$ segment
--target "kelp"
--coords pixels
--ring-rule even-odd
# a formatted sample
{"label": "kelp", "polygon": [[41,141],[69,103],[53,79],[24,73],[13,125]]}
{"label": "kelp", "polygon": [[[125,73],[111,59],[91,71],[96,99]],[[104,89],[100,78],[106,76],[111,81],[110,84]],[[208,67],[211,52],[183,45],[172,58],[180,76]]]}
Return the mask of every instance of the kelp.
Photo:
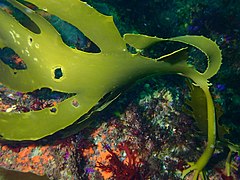
{"label": "kelp", "polygon": [[[195,85],[201,89],[205,96],[206,111],[206,115],[208,126],[208,143],[204,152],[197,162],[183,172],[183,177],[190,172],[194,170],[196,179],[211,157],[215,147],[216,133],[215,110],[211,95],[209,91],[209,84],[208,79],[215,75],[219,70],[221,63],[221,52],[216,43],[202,36],[183,36],[170,38],[166,39],[137,34],[126,34],[122,37],[114,24],[112,17],[101,14],[91,7],[86,3],[79,0],[60,0],[56,1],[52,0],[34,0],[22,1],[7,0],[11,5],[26,15],[32,22],[30,27],[21,23],[13,16],[4,10],[0,10],[0,48],[11,48],[21,57],[28,68],[19,70],[11,68],[0,60],[0,81],[5,85],[14,90],[24,92],[29,92],[44,88],[48,88],[53,91],[74,94],[74,96],[68,98],[52,107],[37,111],[33,111],[22,113],[14,113],[0,112],[0,134],[3,140],[12,140],[16,141],[29,140],[37,140],[53,134],[71,125],[76,122],[80,126],[86,122],[92,114],[103,109],[119,96],[124,89],[137,80],[150,75],[157,74],[178,74],[186,77],[192,80]],[[39,12],[39,10],[55,16],[74,26],[78,29],[100,49],[98,53],[85,52],[80,49],[73,48],[66,45],[57,31]],[[171,41],[186,44],[186,48],[182,48],[171,53],[160,57],[156,59],[142,56],[140,51],[152,45],[164,41]],[[187,63],[188,56],[187,51],[187,46],[194,46],[206,55],[208,62],[208,68],[202,73],[198,71],[192,66]],[[127,48],[129,45],[136,49],[136,53],[129,52]],[[31,9],[26,6],[32,4],[34,8]],[[77,101],[78,106],[75,105]]]}

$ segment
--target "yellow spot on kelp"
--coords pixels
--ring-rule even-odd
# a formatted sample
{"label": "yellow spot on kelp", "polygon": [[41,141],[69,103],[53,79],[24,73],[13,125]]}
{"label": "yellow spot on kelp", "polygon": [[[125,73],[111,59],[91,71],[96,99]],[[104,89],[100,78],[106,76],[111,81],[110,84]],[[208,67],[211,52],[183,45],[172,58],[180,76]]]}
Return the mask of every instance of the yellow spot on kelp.
{"label": "yellow spot on kelp", "polygon": [[30,57],[30,53],[27,46],[25,49],[25,51],[28,57],[29,55]]}
{"label": "yellow spot on kelp", "polygon": [[19,46],[20,44],[19,40],[18,42],[16,38],[20,38],[20,35],[13,30],[9,31],[9,32],[11,35],[15,43],[17,43]]}
{"label": "yellow spot on kelp", "polygon": [[38,48],[39,48],[39,44],[37,43],[35,43],[35,47]]}
{"label": "yellow spot on kelp", "polygon": [[11,35],[15,43],[16,43],[16,39],[12,31],[9,31],[9,32]]}
{"label": "yellow spot on kelp", "polygon": [[16,37],[16,38],[20,38],[20,35],[13,30],[13,32]]}

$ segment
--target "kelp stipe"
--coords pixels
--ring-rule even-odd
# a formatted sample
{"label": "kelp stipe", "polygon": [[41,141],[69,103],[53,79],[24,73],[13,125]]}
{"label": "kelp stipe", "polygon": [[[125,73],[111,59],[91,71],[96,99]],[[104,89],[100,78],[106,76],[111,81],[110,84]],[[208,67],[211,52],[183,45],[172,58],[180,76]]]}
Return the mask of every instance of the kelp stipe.
{"label": "kelp stipe", "polygon": [[[219,69],[221,64],[221,53],[216,43],[202,36],[184,36],[166,39],[136,34],[125,34],[123,39],[114,24],[112,17],[106,16],[101,14],[85,3],[78,0],[56,0],[29,0],[28,2],[33,4],[40,9],[54,15],[78,28],[81,32],[100,48],[100,53],[84,52],[67,46],[62,40],[56,29],[44,18],[33,10],[14,0],[7,0],[10,4],[25,14],[40,29],[40,33],[35,33],[22,25],[12,16],[3,10],[0,10],[0,48],[8,47],[14,50],[23,60],[28,68],[23,70],[12,69],[7,65],[0,61],[0,81],[10,88],[18,91],[29,92],[43,88],[48,88],[53,91],[75,94],[73,96],[54,106],[55,110],[53,113],[49,108],[38,111],[32,111],[24,113],[12,113],[0,112],[0,132],[2,139],[19,141],[24,140],[36,140],[45,137],[65,128],[72,124],[80,118],[79,125],[87,120],[90,115],[95,112],[103,109],[119,96],[121,90],[131,83],[146,76],[159,73],[162,74],[178,74],[189,78],[198,86],[202,89],[206,97],[207,108],[208,132],[208,144],[203,154],[196,163],[183,172],[183,177],[194,169],[195,173],[194,178],[196,179],[209,160],[214,150],[216,135],[215,110],[209,88],[208,79],[215,75]],[[153,44],[162,41],[175,41],[196,47],[204,53],[208,59],[208,66],[203,74],[187,64],[187,48],[183,48],[161,57],[157,59],[148,58],[140,55],[139,53],[133,54],[127,51],[127,44],[139,50],[146,48]],[[74,106],[72,102],[77,102],[79,106]],[[105,102],[101,99],[105,97]],[[100,99],[103,103],[99,103]]]}

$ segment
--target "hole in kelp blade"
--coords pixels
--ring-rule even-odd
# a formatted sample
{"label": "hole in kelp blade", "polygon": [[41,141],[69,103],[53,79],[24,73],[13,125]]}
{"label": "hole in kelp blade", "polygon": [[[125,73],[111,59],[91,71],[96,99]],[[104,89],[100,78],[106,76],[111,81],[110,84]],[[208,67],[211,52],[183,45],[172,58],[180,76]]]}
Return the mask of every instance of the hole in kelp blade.
{"label": "hole in kelp blade", "polygon": [[[160,57],[171,53],[182,48],[188,47],[188,53],[189,57],[190,58],[186,59],[188,64],[193,65],[199,72],[203,73],[206,69],[208,65],[207,58],[203,52],[202,52],[198,49],[192,46],[179,42],[174,42],[170,40],[165,40],[167,41],[158,42],[145,48],[141,53],[142,56],[153,58],[158,58]],[[132,48],[130,45],[129,50],[129,52]]]}
{"label": "hole in kelp blade", "polygon": [[81,32],[78,28],[64,20],[55,15],[51,14],[44,10],[40,9],[35,5],[31,3],[21,0],[17,0],[21,3],[27,7],[33,10],[47,20],[56,30],[61,36],[62,39],[64,43],[68,46],[72,48],[75,48],[82,51],[87,52],[93,53],[97,53],[101,52],[100,48],[93,42]]}
{"label": "hole in kelp blade", "polygon": [[56,68],[54,71],[54,78],[56,79],[60,79],[63,75],[62,69],[60,68]]}
{"label": "hole in kelp blade", "polygon": [[31,111],[37,111],[42,110],[46,108],[50,108],[50,111],[56,105],[69,98],[77,94],[73,93],[66,93],[55,91],[53,91],[49,88],[43,88],[36,90],[32,92],[25,93],[19,92],[9,89],[5,86],[2,84],[0,84],[0,97],[2,106],[1,107],[0,111],[5,112],[23,113]]}
{"label": "hole in kelp blade", "polygon": [[36,23],[29,18],[26,14],[15,7],[10,3],[4,0],[0,0],[0,9],[1,9],[6,12],[10,15],[14,17],[20,24],[32,32],[36,34],[40,34],[41,32],[40,28],[38,27]]}
{"label": "hole in kelp blade", "polygon": [[23,70],[27,69],[27,65],[26,64],[23,60],[13,49],[7,47],[3,47],[5,48],[0,49],[0,60],[11,68],[14,69],[19,70]]}
{"label": "hole in kelp blade", "polygon": [[58,32],[61,36],[62,39],[64,43],[70,47],[75,48],[82,51],[86,52],[97,53],[101,52],[100,48],[88,38],[77,28],[71,24],[65,21],[54,15],[52,15],[48,13],[45,11],[39,10],[38,13],[42,16],[48,21],[52,24],[52,25]]}

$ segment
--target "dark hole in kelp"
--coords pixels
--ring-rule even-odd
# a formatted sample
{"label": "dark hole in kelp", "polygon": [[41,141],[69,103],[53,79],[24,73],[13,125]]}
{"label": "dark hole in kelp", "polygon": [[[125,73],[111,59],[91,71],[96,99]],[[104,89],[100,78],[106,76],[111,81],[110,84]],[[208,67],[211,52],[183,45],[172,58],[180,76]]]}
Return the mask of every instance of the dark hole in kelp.
{"label": "dark hole in kelp", "polygon": [[[179,42],[165,41],[161,41],[163,42],[156,43],[142,50],[141,53],[142,56],[153,58],[155,59],[161,57],[161,56],[169,54],[179,49],[186,47],[186,44],[184,44]],[[208,63],[207,64],[207,59],[204,53],[203,53],[199,50],[196,48],[191,46],[187,46],[188,48],[188,52],[189,58],[187,59],[187,63],[194,66],[198,71],[203,72],[206,70]],[[128,49],[130,52],[134,52],[133,47],[129,46]]]}
{"label": "dark hole in kelp", "polygon": [[27,66],[25,62],[21,58],[13,49],[6,47],[2,48],[0,48],[0,60],[5,64],[9,66],[10,68],[18,70],[23,70],[27,69]]}
{"label": "dark hole in kelp", "polygon": [[27,7],[35,11],[40,15],[46,19],[57,31],[60,34],[63,41],[66,45],[72,48],[75,48],[82,51],[86,52],[97,53],[101,52],[100,48],[93,42],[80,31],[82,30],[80,30],[73,25],[54,15],[49,13],[46,11],[40,9],[36,6],[35,5],[25,1],[20,0],[18,1]]}
{"label": "dark hole in kelp", "polygon": [[55,105],[75,95],[75,93],[66,93],[55,91],[53,91],[49,88],[42,88],[31,92],[25,93],[12,90],[8,88],[2,84],[0,84],[0,94],[1,102],[2,106],[1,111],[6,112],[23,113],[31,111],[37,111],[42,110],[46,108],[50,108],[50,112],[55,113],[57,112],[57,109],[53,109]]}
{"label": "dark hole in kelp", "polygon": [[6,12],[12,16],[23,26],[32,32],[38,34],[42,33],[41,32],[40,28],[38,27],[36,23],[31,20],[27,15],[18,9],[13,6],[13,5],[8,2],[4,0],[0,0],[0,9],[4,10]]}
{"label": "dark hole in kelp", "polygon": [[54,71],[54,78],[56,79],[60,79],[63,75],[62,68],[56,68]]}

